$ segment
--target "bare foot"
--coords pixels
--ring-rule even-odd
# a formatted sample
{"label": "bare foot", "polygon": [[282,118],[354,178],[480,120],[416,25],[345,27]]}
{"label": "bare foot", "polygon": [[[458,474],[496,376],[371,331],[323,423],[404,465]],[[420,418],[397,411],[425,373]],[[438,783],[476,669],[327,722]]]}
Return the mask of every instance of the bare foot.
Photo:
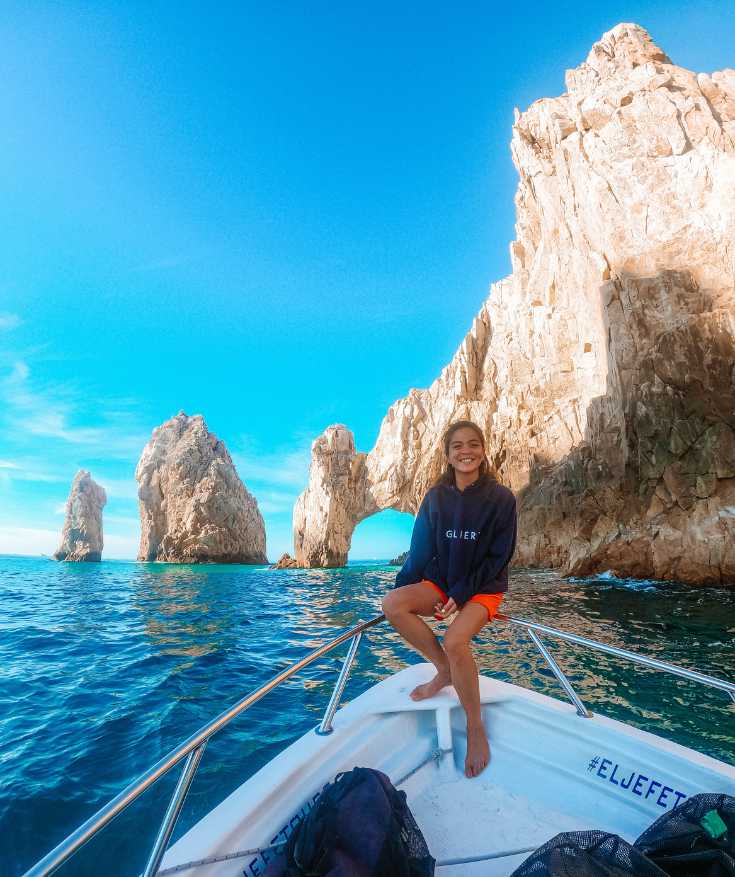
{"label": "bare foot", "polygon": [[485,768],[489,762],[490,752],[487,738],[483,725],[467,728],[467,752],[465,762],[465,774],[469,779],[478,776]]}
{"label": "bare foot", "polygon": [[442,688],[451,684],[451,679],[450,675],[447,671],[446,673],[438,673],[430,682],[417,686],[410,694],[411,700],[418,701],[435,696]]}

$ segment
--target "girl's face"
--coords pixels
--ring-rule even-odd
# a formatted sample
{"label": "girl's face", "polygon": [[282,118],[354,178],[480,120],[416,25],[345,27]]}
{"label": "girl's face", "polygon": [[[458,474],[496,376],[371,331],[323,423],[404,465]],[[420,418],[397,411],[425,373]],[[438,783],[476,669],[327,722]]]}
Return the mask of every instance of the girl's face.
{"label": "girl's face", "polygon": [[456,472],[468,476],[478,472],[485,455],[482,442],[476,432],[468,427],[462,427],[452,434],[449,444],[448,462],[453,466]]}

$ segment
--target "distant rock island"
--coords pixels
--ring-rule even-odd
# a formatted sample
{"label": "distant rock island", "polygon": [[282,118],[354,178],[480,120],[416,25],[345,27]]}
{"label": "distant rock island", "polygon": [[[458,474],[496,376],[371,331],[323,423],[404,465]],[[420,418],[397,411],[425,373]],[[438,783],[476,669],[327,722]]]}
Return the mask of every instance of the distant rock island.
{"label": "distant rock island", "polygon": [[303,566],[344,566],[355,525],[368,516],[387,508],[414,513],[442,466],[441,433],[453,419],[470,418],[484,428],[491,462],[519,498],[520,530],[516,562],[582,576],[610,569],[618,575],[679,580],[694,584],[735,585],[735,196],[735,70],[699,75],[674,65],[641,27],[622,23],[603,35],[580,66],[567,72],[565,94],[540,100],[514,119],[511,153],[520,177],[516,198],[516,239],[511,245],[512,275],[495,284],[455,356],[427,390],[413,389],[389,408],[374,448],[367,454],[356,451],[352,434],[344,424],[331,425],[313,444],[309,484],[293,509],[296,560]]}
{"label": "distant rock island", "polygon": [[286,569],[299,568],[298,562],[292,557],[288,553],[284,553],[275,564],[270,567],[272,569]]}
{"label": "distant rock island", "polygon": [[58,561],[101,562],[103,546],[102,510],[107,500],[105,490],[92,479],[89,471],[80,469],[73,480],[65,511],[65,516],[60,545],[53,556]]}
{"label": "distant rock island", "polygon": [[389,561],[389,565],[402,566],[406,561],[410,552],[406,551],[397,556],[397,557]]}
{"label": "distant rock island", "polygon": [[143,451],[136,470],[141,522],[141,538],[138,560],[149,561],[267,564],[264,523],[256,501],[242,483],[224,443],[209,431],[201,415],[189,416],[182,412],[155,429]]}

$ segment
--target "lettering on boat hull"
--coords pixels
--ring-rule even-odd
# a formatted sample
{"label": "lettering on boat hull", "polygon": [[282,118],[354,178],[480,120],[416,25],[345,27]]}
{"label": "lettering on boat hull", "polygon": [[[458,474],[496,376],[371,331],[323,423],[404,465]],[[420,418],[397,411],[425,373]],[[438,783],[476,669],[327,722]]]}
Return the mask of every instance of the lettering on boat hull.
{"label": "lettering on boat hull", "polygon": [[[320,793],[316,793],[311,799],[304,804],[276,834],[269,842],[268,847],[277,844],[285,844],[292,832],[313,807]],[[267,865],[280,854],[280,851],[264,849],[247,864],[242,873],[248,877],[257,877],[263,873]]]}
{"label": "lettering on boat hull", "polygon": [[637,796],[644,800],[650,800],[663,809],[674,808],[690,795],[650,776],[650,771],[644,772],[626,767],[610,759],[596,755],[588,762],[587,771],[599,778],[619,787],[623,791]]}

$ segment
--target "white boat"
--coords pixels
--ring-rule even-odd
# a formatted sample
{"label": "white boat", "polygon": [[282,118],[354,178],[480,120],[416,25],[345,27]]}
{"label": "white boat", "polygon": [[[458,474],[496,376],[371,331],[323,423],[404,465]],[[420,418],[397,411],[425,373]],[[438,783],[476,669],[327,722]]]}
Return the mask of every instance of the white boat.
{"label": "white boat", "polygon": [[[341,709],[337,709],[363,631],[384,620],[382,615],[343,633],[239,702],[169,754],[27,872],[27,877],[51,874],[90,838],[175,764],[187,759],[144,873],[221,877],[260,876],[287,836],[312,805],[323,786],[340,772],[359,766],[380,769],[407,795],[408,803],[435,860],[439,877],[510,875],[529,854],[559,832],[602,828],[631,842],[658,817],[696,793],[717,792],[735,796],[735,767],[587,709],[538,635],[549,635],[723,690],[735,702],[735,684],[541,625],[502,615],[498,619],[524,628],[538,647],[570,699],[569,703],[481,675],[480,686],[483,719],[491,746],[491,763],[477,779],[464,778],[465,715],[451,686],[426,701],[412,702],[408,692],[433,674],[431,665],[417,663],[381,681]],[[167,850],[171,835],[208,738],[284,680],[349,639],[351,644],[322,723],[292,744],[226,798]]]}

